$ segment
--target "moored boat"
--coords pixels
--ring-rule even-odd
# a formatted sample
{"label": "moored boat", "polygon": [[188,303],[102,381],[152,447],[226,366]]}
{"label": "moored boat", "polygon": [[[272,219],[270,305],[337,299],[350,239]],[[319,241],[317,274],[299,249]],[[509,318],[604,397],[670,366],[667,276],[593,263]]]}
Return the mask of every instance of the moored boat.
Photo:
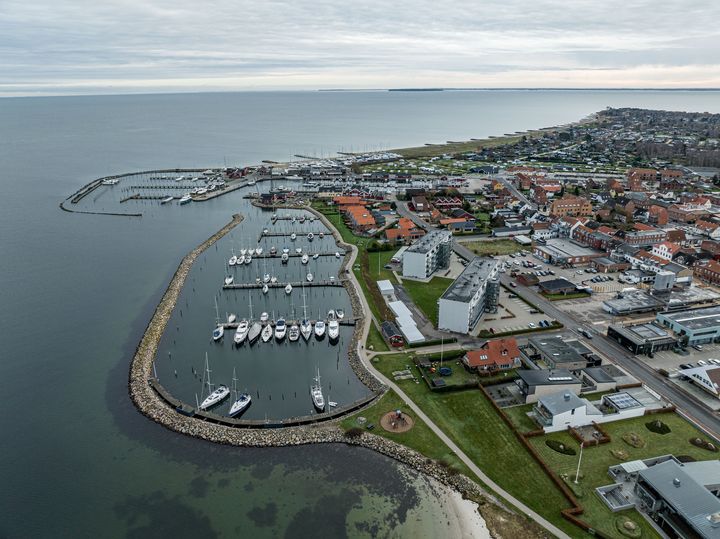
{"label": "moored boat", "polygon": [[316,338],[320,339],[324,338],[326,329],[325,323],[323,320],[319,320],[315,322],[314,331]]}
{"label": "moored boat", "polygon": [[312,282],[314,278],[313,274],[312,273],[308,273],[306,277],[306,278],[308,282]]}
{"label": "moored boat", "polygon": [[320,412],[324,411],[325,407],[325,402],[321,387],[319,369],[318,369],[316,378],[314,379],[316,383],[310,386],[310,392],[314,407]]}
{"label": "moored boat", "polygon": [[267,323],[262,330],[261,334],[261,338],[263,342],[267,342],[272,338],[273,334],[273,329],[271,325]]}
{"label": "moored boat", "polygon": [[299,339],[300,335],[300,331],[298,325],[294,324],[292,325],[291,325],[288,331],[288,338],[290,342],[295,342]]}
{"label": "moored boat", "polygon": [[224,280],[224,284],[226,285],[230,285],[233,284],[234,278],[232,275],[228,275]]}
{"label": "moored boat", "polygon": [[328,337],[330,341],[337,341],[339,337],[339,322],[336,320],[330,320],[327,327]]}
{"label": "moored boat", "polygon": [[285,338],[287,330],[285,319],[281,317],[276,321],[275,328],[275,336],[276,340],[281,341]]}
{"label": "moored boat", "polygon": [[248,332],[247,340],[251,345],[255,343],[261,335],[263,327],[259,322],[254,322],[250,328]]}
{"label": "moored boat", "polygon": [[285,293],[287,294],[291,294],[292,292],[292,285],[288,283],[285,288]]}
{"label": "moored boat", "polygon": [[244,342],[248,334],[249,329],[249,325],[247,320],[242,320],[238,325],[233,338],[235,344],[240,345]]}

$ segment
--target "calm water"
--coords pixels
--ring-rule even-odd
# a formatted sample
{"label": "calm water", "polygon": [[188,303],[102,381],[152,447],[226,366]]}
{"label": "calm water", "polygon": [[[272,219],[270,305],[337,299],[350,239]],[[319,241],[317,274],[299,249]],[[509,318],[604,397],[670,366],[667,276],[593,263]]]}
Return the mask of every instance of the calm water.
{"label": "calm water", "polygon": [[[528,92],[364,93],[278,93],[12,99],[0,100],[0,222],[2,254],[0,261],[0,330],[4,413],[0,415],[1,448],[0,537],[144,537],[166,535],[205,537],[245,535],[255,537],[316,535],[330,537],[365,535],[433,537],[441,534],[446,518],[435,519],[442,506],[420,477],[389,460],[364,450],[335,446],[258,450],[220,447],[175,435],[147,421],[134,410],[126,391],[128,362],[160,295],[183,255],[228,221],[243,203],[229,196],[184,210],[147,205],[143,219],[72,215],[57,210],[58,202],[85,182],[107,173],[173,166],[203,166],[256,163],[263,159],[288,159],[292,153],[326,155],[334,151],[394,147],[491,135],[571,121],[607,106],[635,106],[720,112],[720,94],[713,92]],[[212,293],[192,309],[201,344],[187,353],[193,358],[207,348],[207,326],[214,320]],[[228,254],[229,243],[209,252],[202,267],[219,281],[224,270],[217,262]],[[220,295],[221,308],[245,312],[246,294]],[[312,309],[341,306],[341,295],[315,304]],[[322,349],[328,344],[305,348],[337,356],[338,349]],[[234,241],[240,243],[246,225],[233,231]],[[275,361],[290,361],[278,346]],[[258,358],[238,356],[251,367]],[[300,308],[301,296],[293,294],[294,308]],[[285,413],[281,406],[268,412]]]}

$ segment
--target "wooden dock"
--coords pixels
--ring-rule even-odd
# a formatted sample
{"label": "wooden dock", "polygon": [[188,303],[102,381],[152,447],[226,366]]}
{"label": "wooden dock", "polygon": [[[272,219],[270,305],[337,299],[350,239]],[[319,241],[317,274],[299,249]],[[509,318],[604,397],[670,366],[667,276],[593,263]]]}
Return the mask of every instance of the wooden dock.
{"label": "wooden dock", "polygon": [[311,233],[315,235],[314,236],[319,238],[319,235],[321,232],[325,235],[331,235],[326,229],[321,231],[313,231],[291,232],[262,232],[260,237],[288,237],[295,233],[298,238],[306,238],[307,234]]}
{"label": "wooden dock", "polygon": [[[357,321],[362,320],[359,318],[357,319],[353,318],[337,320],[340,326],[355,326]],[[238,321],[231,323],[224,323],[220,324],[227,330],[233,330],[237,328],[240,322]],[[289,327],[293,325],[297,325],[300,326],[302,320],[296,320],[286,319],[286,325]],[[274,327],[275,325],[275,320],[270,320],[266,323]],[[309,320],[314,326],[317,320]],[[327,323],[327,319],[323,321]]]}
{"label": "wooden dock", "polygon": [[[252,255],[252,259],[280,259],[283,253],[277,253],[273,255],[264,251],[261,255]],[[312,261],[312,254],[305,252],[299,254],[294,251],[287,253],[289,258],[301,258],[305,253]],[[327,252],[323,253],[317,253],[319,257],[334,257],[336,253],[332,252]],[[342,258],[342,252],[341,255]]]}
{"label": "wooden dock", "polygon": [[228,285],[223,283],[223,289],[262,289],[265,284],[270,288],[279,288],[284,289],[289,284],[294,288],[311,287],[342,287],[345,285],[339,280],[332,281],[328,280],[324,280],[322,281],[302,282],[280,283],[279,282],[275,283],[235,283]]}

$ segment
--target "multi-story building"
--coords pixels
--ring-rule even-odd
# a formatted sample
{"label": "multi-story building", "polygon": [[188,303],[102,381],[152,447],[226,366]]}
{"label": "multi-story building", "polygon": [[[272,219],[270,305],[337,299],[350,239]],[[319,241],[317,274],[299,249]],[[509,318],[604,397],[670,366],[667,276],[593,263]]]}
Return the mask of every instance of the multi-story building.
{"label": "multi-story building", "polygon": [[474,329],[484,312],[496,312],[499,295],[499,284],[498,280],[499,264],[495,259],[476,257],[467,266],[461,274],[439,299],[439,307],[438,328],[459,333],[469,333]]}
{"label": "multi-story building", "polygon": [[678,336],[687,341],[687,344],[692,345],[708,343],[712,342],[720,337],[720,306],[714,306],[710,307],[702,308],[670,313],[664,312],[656,314],[656,319],[662,326],[670,328]]}
{"label": "multi-story building", "polygon": [[574,216],[588,217],[593,215],[592,205],[589,200],[582,197],[566,195],[561,198],[553,201],[550,207],[550,214],[557,217]]}
{"label": "multi-story building", "polygon": [[410,277],[422,279],[430,277],[437,269],[448,268],[452,246],[452,232],[445,230],[434,230],[416,241],[413,245],[408,248],[403,255],[403,277]]}
{"label": "multi-story building", "polygon": [[694,276],[699,278],[704,281],[716,285],[720,285],[720,263],[716,260],[709,260],[708,262],[702,265],[698,265],[694,266]]}

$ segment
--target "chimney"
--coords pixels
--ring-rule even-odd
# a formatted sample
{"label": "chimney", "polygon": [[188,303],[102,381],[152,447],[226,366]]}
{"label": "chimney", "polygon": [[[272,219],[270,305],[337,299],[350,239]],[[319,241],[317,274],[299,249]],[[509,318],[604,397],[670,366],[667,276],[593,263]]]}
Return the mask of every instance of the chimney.
{"label": "chimney", "polygon": [[568,392],[567,391],[564,395],[564,399],[565,401],[569,401],[570,399],[570,393]]}
{"label": "chimney", "polygon": [[681,486],[681,482],[679,478],[674,478],[673,481],[674,486],[677,488],[679,488]]}

